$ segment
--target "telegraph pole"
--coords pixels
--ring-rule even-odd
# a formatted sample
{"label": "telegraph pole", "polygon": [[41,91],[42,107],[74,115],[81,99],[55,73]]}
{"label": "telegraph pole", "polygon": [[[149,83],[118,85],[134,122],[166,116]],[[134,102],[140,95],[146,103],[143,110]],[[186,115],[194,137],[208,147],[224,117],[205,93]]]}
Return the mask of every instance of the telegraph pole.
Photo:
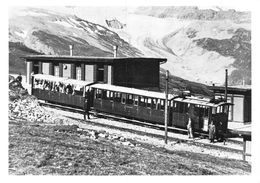
{"label": "telegraph pole", "polygon": [[227,102],[227,91],[228,87],[227,89],[228,85],[228,69],[225,69],[225,102]]}
{"label": "telegraph pole", "polygon": [[166,89],[165,94],[166,92],[165,108],[165,144],[167,144],[168,137],[167,136],[168,121],[168,84],[169,76],[169,72],[167,69],[166,74]]}

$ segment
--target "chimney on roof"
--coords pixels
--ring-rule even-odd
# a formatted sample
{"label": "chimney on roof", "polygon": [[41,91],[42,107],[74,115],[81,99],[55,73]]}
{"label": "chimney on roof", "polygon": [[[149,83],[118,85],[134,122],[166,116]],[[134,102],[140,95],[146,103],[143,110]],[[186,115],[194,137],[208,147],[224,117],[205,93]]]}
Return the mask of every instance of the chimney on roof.
{"label": "chimney on roof", "polygon": [[116,45],[114,46],[113,47],[114,58],[118,57],[117,56],[118,45],[117,47]]}
{"label": "chimney on roof", "polygon": [[73,56],[73,51],[74,45],[69,45],[70,51],[70,56]]}

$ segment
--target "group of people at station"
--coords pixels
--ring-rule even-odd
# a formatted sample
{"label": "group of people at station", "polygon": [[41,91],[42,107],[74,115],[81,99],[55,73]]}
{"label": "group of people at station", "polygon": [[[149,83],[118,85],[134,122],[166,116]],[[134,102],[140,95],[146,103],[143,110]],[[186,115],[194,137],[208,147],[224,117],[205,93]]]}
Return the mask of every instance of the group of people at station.
{"label": "group of people at station", "polygon": [[35,79],[34,84],[34,88],[40,88],[38,89],[53,91],[63,93],[70,94],[74,95],[78,91],[76,87],[76,86],[70,84],[66,84],[61,82],[55,81],[49,81],[41,79]]}
{"label": "group of people at station", "polygon": [[[188,112],[188,120],[187,127],[188,137],[189,139],[193,139],[194,137],[193,128],[194,130],[194,106],[192,105],[190,105]],[[216,130],[216,126],[213,121],[212,119],[209,125],[209,139],[210,143],[214,143],[214,141],[217,137],[216,136],[217,132]]]}

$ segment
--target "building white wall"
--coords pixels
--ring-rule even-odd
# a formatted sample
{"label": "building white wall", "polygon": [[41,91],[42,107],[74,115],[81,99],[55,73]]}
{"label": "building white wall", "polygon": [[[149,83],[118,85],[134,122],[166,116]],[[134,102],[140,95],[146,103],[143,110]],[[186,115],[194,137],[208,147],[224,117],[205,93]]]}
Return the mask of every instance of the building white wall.
{"label": "building white wall", "polygon": [[89,82],[94,82],[94,66],[92,65],[85,65],[85,80]]}
{"label": "building white wall", "polygon": [[63,77],[71,78],[71,64],[63,64]]}
{"label": "building white wall", "polygon": [[43,61],[42,66],[42,73],[48,75],[49,75],[49,68],[50,64],[48,63],[44,63]]}

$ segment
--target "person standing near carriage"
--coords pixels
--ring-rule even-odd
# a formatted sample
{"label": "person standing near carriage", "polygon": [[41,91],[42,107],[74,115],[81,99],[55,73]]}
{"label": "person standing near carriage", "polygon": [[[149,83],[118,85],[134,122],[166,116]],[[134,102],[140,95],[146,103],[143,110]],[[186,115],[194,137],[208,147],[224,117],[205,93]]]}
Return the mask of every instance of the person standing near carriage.
{"label": "person standing near carriage", "polygon": [[91,99],[91,93],[89,88],[86,93],[85,108],[85,113],[87,116],[89,120],[90,118],[89,114],[91,103],[90,105]]}
{"label": "person standing near carriage", "polygon": [[22,83],[22,76],[20,72],[16,79],[18,81],[21,83]]}
{"label": "person standing near carriage", "polygon": [[216,127],[214,123],[213,122],[212,120],[209,126],[209,137],[210,143],[214,143],[214,141],[216,133]]}
{"label": "person standing near carriage", "polygon": [[187,126],[188,134],[188,138],[192,138],[193,139],[194,138],[193,133],[193,123],[194,109],[192,103],[189,108],[188,115],[188,122]]}

